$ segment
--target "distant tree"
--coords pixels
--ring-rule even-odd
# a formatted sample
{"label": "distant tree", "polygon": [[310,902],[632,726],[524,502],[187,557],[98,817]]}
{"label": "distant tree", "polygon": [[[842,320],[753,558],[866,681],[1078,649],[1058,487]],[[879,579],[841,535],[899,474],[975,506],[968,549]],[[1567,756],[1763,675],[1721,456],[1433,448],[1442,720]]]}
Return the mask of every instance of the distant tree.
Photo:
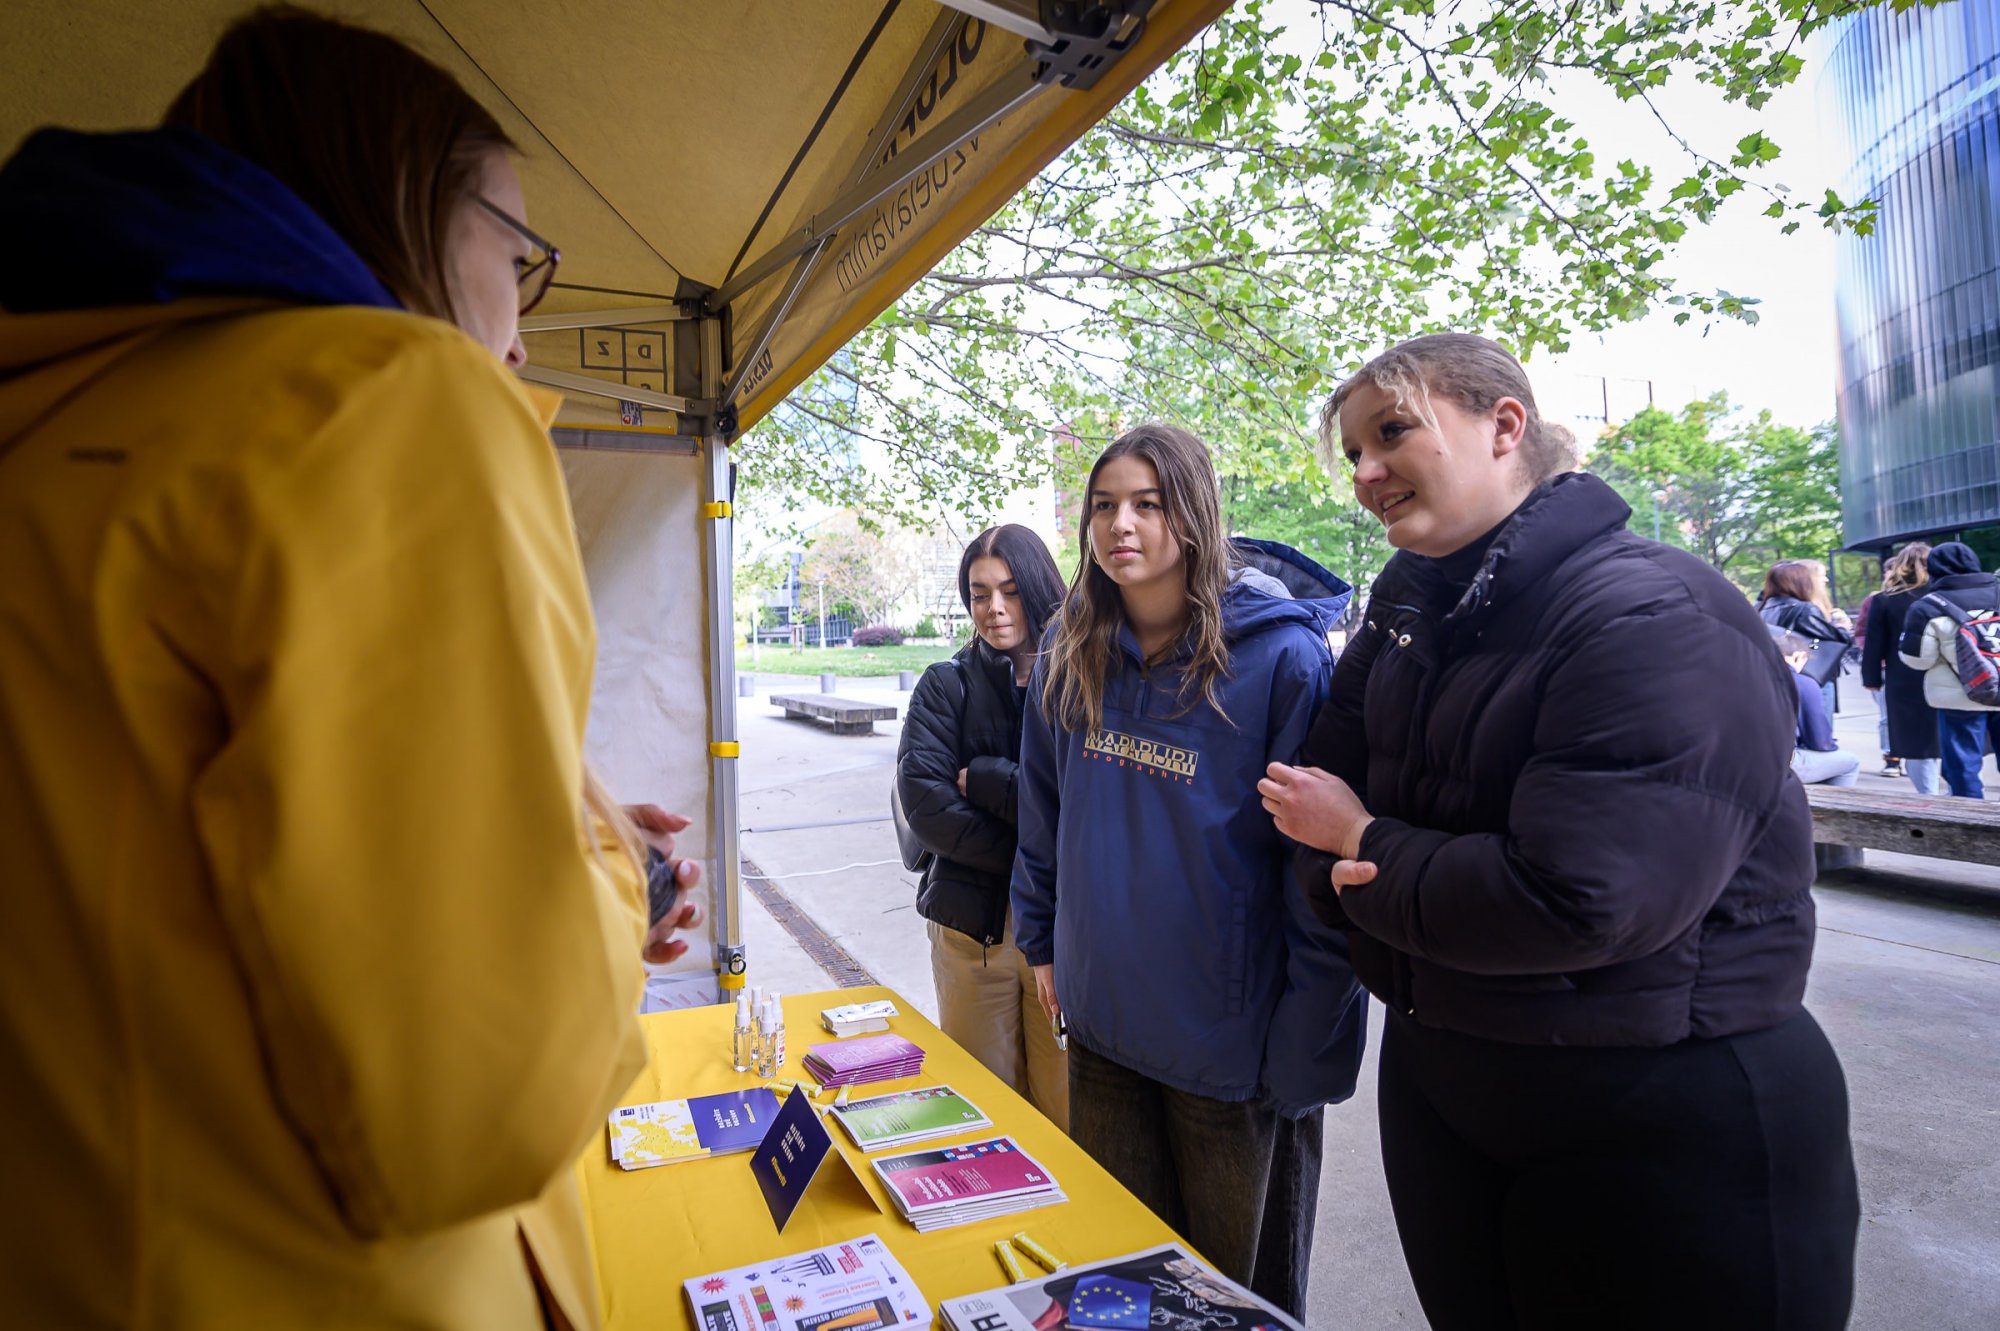
{"label": "distant tree", "polygon": [[868,624],[888,623],[905,600],[917,589],[923,569],[906,542],[867,526],[851,510],[837,515],[821,526],[809,546],[801,571],[802,589],[824,580],[830,605],[835,602],[846,604]]}
{"label": "distant tree", "polygon": [[1785,558],[1824,558],[1840,538],[1837,438],[1831,423],[1809,430],[1777,424],[1767,410],[1748,418],[1720,393],[1688,405],[1675,415],[1652,406],[1608,434],[1592,449],[1586,465],[1620,492],[1633,509],[1632,527],[1651,536],[1656,508],[1661,539],[1698,555],[1743,587],[1756,588],[1769,564]]}

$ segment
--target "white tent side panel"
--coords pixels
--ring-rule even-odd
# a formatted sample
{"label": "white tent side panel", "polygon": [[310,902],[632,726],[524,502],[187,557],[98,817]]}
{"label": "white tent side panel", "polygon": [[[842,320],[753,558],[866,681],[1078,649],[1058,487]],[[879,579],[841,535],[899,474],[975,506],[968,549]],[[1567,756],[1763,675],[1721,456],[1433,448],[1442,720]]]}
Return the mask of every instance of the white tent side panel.
{"label": "white tent side panel", "polygon": [[[564,449],[560,456],[580,537],[597,625],[597,670],[586,740],[586,754],[620,803],[653,803],[694,820],[677,841],[676,851],[704,863],[703,884],[695,895],[708,925],[716,918],[709,896],[715,877],[706,689],[708,622],[698,510],[703,462],[698,456]],[[713,940],[706,926],[689,939],[690,952],[668,967],[649,967],[648,1007],[676,1006],[715,1001]]]}

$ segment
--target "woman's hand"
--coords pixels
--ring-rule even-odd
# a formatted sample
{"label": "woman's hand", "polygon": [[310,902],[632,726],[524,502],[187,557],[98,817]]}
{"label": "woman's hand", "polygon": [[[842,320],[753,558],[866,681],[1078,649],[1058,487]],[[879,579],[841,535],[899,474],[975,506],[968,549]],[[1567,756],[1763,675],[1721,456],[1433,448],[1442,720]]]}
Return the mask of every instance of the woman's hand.
{"label": "woman's hand", "polygon": [[1357,855],[1361,836],[1373,819],[1345,781],[1320,769],[1272,763],[1257,787],[1265,808],[1273,817],[1279,832],[1296,842],[1352,860]]}
{"label": "woman's hand", "polygon": [[624,810],[645,843],[655,848],[674,865],[674,878],[683,900],[649,930],[641,948],[644,961],[665,965],[688,952],[688,943],[673,937],[677,932],[697,926],[702,918],[698,904],[684,900],[687,894],[699,883],[701,864],[689,859],[676,860],[673,854],[676,834],[692,824],[688,817],[668,812],[654,804],[624,806]]}
{"label": "woman's hand", "polygon": [[1053,1024],[1061,1013],[1061,1007],[1053,981],[1053,964],[1044,964],[1031,967],[1035,981],[1038,999],[1046,1017]]}
{"label": "woman's hand", "polygon": [[957,775],[956,784],[958,791],[962,797],[967,797],[967,782],[968,768],[959,768]]}

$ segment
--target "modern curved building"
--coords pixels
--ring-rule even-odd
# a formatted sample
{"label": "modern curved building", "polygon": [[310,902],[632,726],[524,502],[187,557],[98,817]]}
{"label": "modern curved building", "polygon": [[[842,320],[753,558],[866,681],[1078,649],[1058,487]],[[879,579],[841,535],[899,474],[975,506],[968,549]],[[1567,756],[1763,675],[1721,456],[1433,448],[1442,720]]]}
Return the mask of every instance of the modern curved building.
{"label": "modern curved building", "polygon": [[2000,254],[2000,0],[1962,0],[1896,13],[1885,3],[1844,21],[1818,43],[1822,67],[1818,90],[1833,161],[1847,165],[1838,187],[1843,198],[1875,197],[1880,209],[1872,236],[1841,236],[1836,246],[1843,527],[1849,548],[1882,553],[1906,539],[1958,537],[1976,546],[1989,570],[2000,561]]}

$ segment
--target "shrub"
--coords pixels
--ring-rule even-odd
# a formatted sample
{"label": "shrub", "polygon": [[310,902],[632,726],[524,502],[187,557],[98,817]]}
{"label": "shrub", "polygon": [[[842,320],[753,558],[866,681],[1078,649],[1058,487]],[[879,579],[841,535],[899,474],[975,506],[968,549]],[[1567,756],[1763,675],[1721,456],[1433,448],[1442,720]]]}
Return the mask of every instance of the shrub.
{"label": "shrub", "polygon": [[869,625],[854,631],[851,638],[852,646],[859,647],[896,646],[903,644],[904,634],[900,629],[886,625]]}
{"label": "shrub", "polygon": [[926,614],[914,627],[911,636],[922,639],[928,639],[940,636],[938,628],[933,617]]}

